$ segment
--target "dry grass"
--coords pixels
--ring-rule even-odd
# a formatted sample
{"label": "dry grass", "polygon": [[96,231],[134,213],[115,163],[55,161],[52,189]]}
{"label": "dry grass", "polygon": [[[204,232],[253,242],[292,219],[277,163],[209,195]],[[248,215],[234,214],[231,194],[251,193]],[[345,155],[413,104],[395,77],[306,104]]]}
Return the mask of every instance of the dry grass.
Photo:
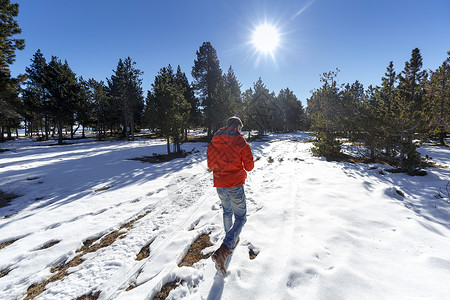
{"label": "dry grass", "polygon": [[52,241],[47,243],[40,248],[36,250],[42,250],[47,249],[59,243],[61,241],[57,240],[59,241]]}
{"label": "dry grass", "polygon": [[7,269],[0,270],[0,278],[4,277],[4,276],[8,275],[11,270],[12,269],[7,268]]}
{"label": "dry grass", "polygon": [[151,245],[153,241],[143,247],[142,248],[138,254],[136,258],[136,260],[140,261],[144,259],[149,257],[150,255],[150,245]]}
{"label": "dry grass", "polygon": [[182,285],[182,281],[178,279],[175,280],[167,283],[161,288],[161,291],[154,296],[153,300],[165,300],[168,296],[170,292],[171,291],[178,287],[181,283]]}
{"label": "dry grass", "polygon": [[[126,232],[122,231],[125,229],[129,230],[135,222],[147,215],[151,211],[148,211],[120,227],[119,229],[108,234],[103,237],[84,241],[82,247],[75,252],[79,254],[69,261],[51,269],[51,273],[56,273],[44,282],[37,284],[33,284],[29,286],[25,300],[32,299],[41,294],[49,283],[61,280],[68,275],[67,271],[68,269],[79,265],[83,262],[82,258],[85,254],[95,252],[100,249],[107,247],[114,243],[117,239],[126,235]],[[92,297],[96,296],[97,298],[80,298],[83,299],[98,299],[100,293],[99,291],[92,295],[87,295],[82,297]]]}
{"label": "dry grass", "polygon": [[18,240],[19,239],[15,239],[13,240],[7,241],[0,244],[0,250],[12,244]]}
{"label": "dry grass", "polygon": [[202,254],[202,250],[213,245],[210,241],[210,237],[209,234],[204,234],[200,236],[199,236],[195,242],[193,243],[185,256],[181,262],[178,266],[180,267],[185,266],[191,266],[201,260],[209,258],[212,254],[213,253],[209,253],[205,255]]}

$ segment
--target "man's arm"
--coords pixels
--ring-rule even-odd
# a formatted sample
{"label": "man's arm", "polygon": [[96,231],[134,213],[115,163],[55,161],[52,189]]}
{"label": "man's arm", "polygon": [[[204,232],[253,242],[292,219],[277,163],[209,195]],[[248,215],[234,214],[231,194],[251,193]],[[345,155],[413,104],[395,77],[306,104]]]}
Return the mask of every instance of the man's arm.
{"label": "man's arm", "polygon": [[245,142],[245,145],[242,154],[242,160],[244,167],[245,170],[247,171],[251,171],[254,167],[254,161],[252,153],[251,148],[247,142]]}

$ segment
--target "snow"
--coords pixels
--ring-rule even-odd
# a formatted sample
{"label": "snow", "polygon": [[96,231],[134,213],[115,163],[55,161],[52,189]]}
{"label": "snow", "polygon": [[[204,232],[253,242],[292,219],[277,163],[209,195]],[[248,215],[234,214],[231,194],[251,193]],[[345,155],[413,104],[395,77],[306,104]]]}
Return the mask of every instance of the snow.
{"label": "snow", "polygon": [[[4,143],[0,147],[12,150],[0,154],[0,190],[22,196],[11,201],[11,205],[0,208],[0,243],[16,241],[0,250],[0,271],[9,270],[8,274],[0,277],[0,299],[23,299],[29,286],[45,281],[52,276],[51,269],[76,257],[84,242],[120,230],[120,236],[112,244],[81,256],[84,262],[68,269],[64,279],[51,282],[36,299],[72,299],[97,291],[101,291],[99,299],[152,299],[165,283],[178,279],[183,283],[169,294],[170,299],[446,299],[450,293],[450,201],[436,196],[450,179],[450,148],[424,145],[418,150],[432,157],[435,163],[448,168],[427,168],[428,176],[420,177],[380,172],[385,166],[378,164],[353,164],[342,162],[331,162],[312,156],[307,133],[291,134],[269,134],[264,140],[250,143],[256,160],[254,171],[249,172],[246,187],[248,218],[243,230],[240,243],[234,251],[226,277],[217,274],[211,259],[202,260],[191,267],[177,267],[192,244],[201,234],[209,233],[214,246],[204,249],[203,253],[210,253],[218,247],[224,235],[219,197],[212,185],[212,175],[206,168],[206,143],[185,143],[182,148],[194,153],[185,158],[157,164],[145,163],[129,159],[166,152],[165,141],[155,140],[84,142],[60,146],[48,146],[49,142],[37,142],[26,139]],[[150,256],[139,261],[135,258],[142,247],[150,245]],[[139,216],[144,216],[129,227],[121,227]],[[254,260],[249,258],[250,249],[258,254]],[[51,242],[59,242],[46,249],[41,249]]]}

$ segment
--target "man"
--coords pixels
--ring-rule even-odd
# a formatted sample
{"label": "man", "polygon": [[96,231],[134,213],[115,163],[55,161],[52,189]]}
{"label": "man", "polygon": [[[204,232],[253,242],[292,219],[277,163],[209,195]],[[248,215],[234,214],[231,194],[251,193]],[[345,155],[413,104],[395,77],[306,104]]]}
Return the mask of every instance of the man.
{"label": "man", "polygon": [[[218,195],[221,201],[223,210],[223,219],[226,235],[220,247],[213,253],[212,258],[216,265],[216,269],[224,275],[226,274],[226,269],[225,264],[228,257],[239,241],[239,236],[243,227],[246,222],[246,199],[243,186],[247,175],[246,171],[251,171],[254,166],[253,156],[249,145],[239,132],[243,125],[239,117],[232,117],[227,120],[227,126],[217,131],[207,149],[207,158],[208,168],[213,171],[214,187],[217,188]],[[232,220],[234,214],[234,224]]]}

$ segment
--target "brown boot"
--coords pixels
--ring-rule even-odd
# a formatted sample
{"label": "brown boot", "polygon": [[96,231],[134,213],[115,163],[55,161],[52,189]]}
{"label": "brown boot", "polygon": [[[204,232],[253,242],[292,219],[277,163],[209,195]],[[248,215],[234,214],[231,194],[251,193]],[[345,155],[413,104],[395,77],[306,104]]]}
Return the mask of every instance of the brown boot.
{"label": "brown boot", "polygon": [[217,271],[223,275],[227,274],[226,273],[226,268],[225,264],[228,257],[232,252],[232,251],[228,249],[228,247],[223,244],[213,253],[211,257],[215,264]]}

